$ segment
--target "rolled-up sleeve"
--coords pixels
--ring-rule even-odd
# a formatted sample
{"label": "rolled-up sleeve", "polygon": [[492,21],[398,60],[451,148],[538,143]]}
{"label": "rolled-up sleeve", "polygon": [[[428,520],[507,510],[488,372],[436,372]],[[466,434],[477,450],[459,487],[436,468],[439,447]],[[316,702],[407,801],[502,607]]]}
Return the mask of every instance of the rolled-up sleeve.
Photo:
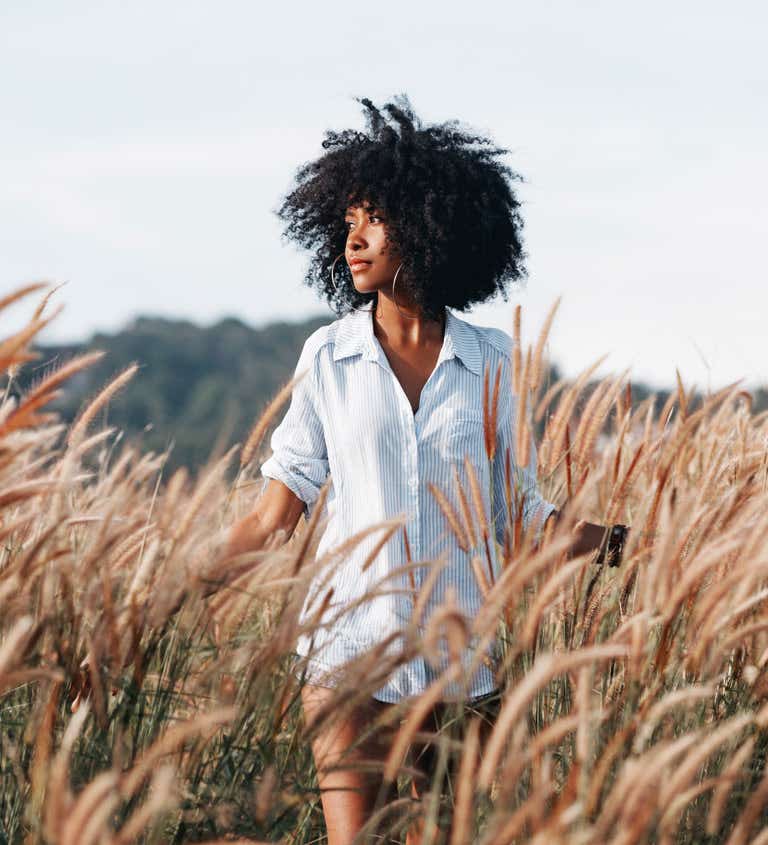
{"label": "rolled-up sleeve", "polygon": [[[515,456],[517,406],[515,398],[510,391],[505,410],[499,408],[496,451],[494,456],[493,469],[494,504],[496,540],[503,545],[508,510],[511,521],[516,519],[518,502],[522,503],[522,523],[524,530],[535,529],[537,543],[540,539],[544,523],[549,515],[556,509],[555,505],[545,500],[540,493],[537,476],[537,454],[533,433],[531,432],[528,464],[524,467],[519,466]],[[505,475],[505,464],[507,449],[510,453],[511,485],[511,503],[507,503]]]}
{"label": "rolled-up sleeve", "polygon": [[290,404],[285,416],[273,432],[270,442],[272,454],[260,467],[263,478],[275,478],[282,482],[300,499],[305,503],[304,513],[308,516],[329,473],[329,467],[325,437],[320,411],[316,357],[316,345],[311,337],[305,341],[293,377],[301,376],[293,386]]}

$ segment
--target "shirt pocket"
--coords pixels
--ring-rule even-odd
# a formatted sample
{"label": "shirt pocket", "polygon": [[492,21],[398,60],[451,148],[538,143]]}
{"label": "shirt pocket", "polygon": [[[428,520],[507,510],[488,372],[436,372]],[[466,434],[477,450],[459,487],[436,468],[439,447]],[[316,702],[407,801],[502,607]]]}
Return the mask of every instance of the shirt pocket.
{"label": "shirt pocket", "polygon": [[473,411],[462,410],[452,415],[448,426],[445,458],[456,465],[458,469],[463,472],[465,457],[469,459],[479,478],[485,478],[487,470],[488,460],[485,448],[483,414],[481,410]]}

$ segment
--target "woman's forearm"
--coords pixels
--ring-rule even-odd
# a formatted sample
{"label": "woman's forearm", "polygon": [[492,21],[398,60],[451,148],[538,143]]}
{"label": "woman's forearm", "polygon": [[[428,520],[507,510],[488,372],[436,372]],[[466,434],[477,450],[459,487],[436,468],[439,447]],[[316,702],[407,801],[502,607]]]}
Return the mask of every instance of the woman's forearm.
{"label": "woman's forearm", "polygon": [[208,583],[203,592],[204,597],[210,595],[218,589],[230,583],[242,574],[252,568],[254,564],[252,560],[243,560],[236,562],[237,557],[276,547],[288,540],[290,535],[289,526],[281,526],[265,519],[257,512],[253,512],[232,525],[225,542],[212,570],[205,579]]}
{"label": "woman's forearm", "polygon": [[253,551],[259,551],[267,546],[270,538],[278,529],[264,521],[258,513],[253,512],[232,525],[228,533],[222,556],[227,558]]}

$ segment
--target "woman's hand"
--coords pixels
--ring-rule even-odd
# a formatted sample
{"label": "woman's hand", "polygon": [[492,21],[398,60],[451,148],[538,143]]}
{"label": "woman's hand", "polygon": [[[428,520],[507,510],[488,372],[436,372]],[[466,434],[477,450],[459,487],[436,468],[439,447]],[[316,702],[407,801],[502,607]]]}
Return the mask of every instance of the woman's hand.
{"label": "woman's hand", "polygon": [[[574,557],[585,554],[591,551],[599,551],[606,541],[610,526],[606,526],[590,523],[585,520],[578,520],[575,525],[574,530],[575,537],[573,543],[568,552],[568,557]],[[548,519],[554,518],[555,523],[562,513],[556,510],[551,513]]]}

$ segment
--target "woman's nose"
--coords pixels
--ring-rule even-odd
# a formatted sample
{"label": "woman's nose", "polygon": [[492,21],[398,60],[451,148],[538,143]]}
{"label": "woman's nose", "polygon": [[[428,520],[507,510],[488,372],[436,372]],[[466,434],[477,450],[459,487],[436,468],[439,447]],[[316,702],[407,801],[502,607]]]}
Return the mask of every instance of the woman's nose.
{"label": "woman's nose", "polygon": [[357,244],[364,246],[368,245],[365,236],[365,223],[363,222],[359,224],[355,224],[354,228],[350,229],[347,240],[348,245],[351,247]]}

